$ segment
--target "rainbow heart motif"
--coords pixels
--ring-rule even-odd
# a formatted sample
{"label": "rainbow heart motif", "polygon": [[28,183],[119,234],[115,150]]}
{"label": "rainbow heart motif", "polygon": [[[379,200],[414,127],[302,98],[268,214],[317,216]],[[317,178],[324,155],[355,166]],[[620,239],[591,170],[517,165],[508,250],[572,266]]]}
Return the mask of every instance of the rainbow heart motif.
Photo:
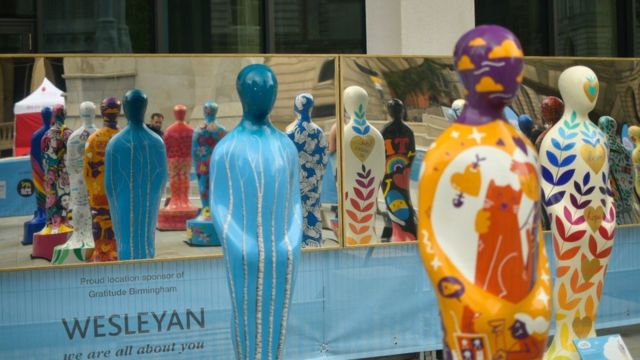
{"label": "rainbow heart motif", "polygon": [[580,150],[580,154],[582,158],[593,171],[597,174],[602,168],[605,162],[606,150],[602,143],[594,147],[588,144],[582,144]]}
{"label": "rainbow heart motif", "polygon": [[585,94],[591,103],[593,103],[596,99],[597,98],[599,85],[597,81],[592,82],[588,80],[586,80],[583,85],[583,89]]}
{"label": "rainbow heart motif", "polygon": [[458,172],[453,174],[451,178],[451,183],[453,188],[457,191],[467,194],[471,196],[478,196],[481,186],[482,178],[479,169],[477,168],[474,169],[472,164],[466,166],[464,172]]}
{"label": "rainbow heart motif", "polygon": [[595,258],[590,260],[585,257],[583,257],[581,261],[581,266],[580,268],[583,279],[587,282],[591,280],[596,273],[600,270],[600,263],[599,259]]}
{"label": "rainbow heart motif", "polygon": [[589,226],[594,233],[598,230],[603,220],[604,216],[604,209],[600,206],[594,207],[589,205],[584,211],[584,216]]}
{"label": "rainbow heart motif", "polygon": [[375,139],[373,135],[370,134],[362,137],[358,136],[354,137],[350,142],[351,149],[354,154],[360,161],[364,163],[371,153],[375,145]]}
{"label": "rainbow heart motif", "polygon": [[573,320],[572,325],[573,330],[577,337],[581,339],[587,337],[593,326],[593,322],[591,318],[587,316],[581,318],[577,317]]}

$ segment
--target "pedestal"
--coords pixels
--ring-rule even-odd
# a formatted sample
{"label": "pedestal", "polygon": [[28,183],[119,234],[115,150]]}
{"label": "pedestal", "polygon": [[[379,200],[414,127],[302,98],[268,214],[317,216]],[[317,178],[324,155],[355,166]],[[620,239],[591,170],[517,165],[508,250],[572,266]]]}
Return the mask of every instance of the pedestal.
{"label": "pedestal", "polygon": [[192,209],[186,210],[179,209],[175,210],[165,208],[159,210],[158,222],[157,229],[163,231],[173,231],[186,230],[186,224],[187,220],[192,219],[196,216],[198,212],[196,208]]}
{"label": "pedestal", "polygon": [[33,239],[33,247],[31,257],[33,259],[39,258],[51,261],[53,256],[54,248],[59,245],[64,244],[72,233],[72,231],[63,232],[54,234],[34,234]]}

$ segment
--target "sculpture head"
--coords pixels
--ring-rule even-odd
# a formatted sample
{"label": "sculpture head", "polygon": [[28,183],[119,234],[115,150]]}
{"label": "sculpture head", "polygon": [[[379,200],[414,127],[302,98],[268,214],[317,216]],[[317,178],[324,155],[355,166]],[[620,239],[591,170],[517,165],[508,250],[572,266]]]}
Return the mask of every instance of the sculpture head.
{"label": "sculpture head", "polygon": [[314,105],[314,100],[312,95],[308,93],[301,93],[296,96],[294,100],[294,111],[297,115],[298,119],[305,120],[311,120],[311,111]]}
{"label": "sculpture head", "polygon": [[243,110],[243,117],[253,122],[263,122],[268,119],[268,116],[272,109],[276,99],[278,86],[276,77],[270,67],[262,64],[253,64],[247,66],[241,70],[237,77],[236,84],[236,88],[242,104]]}
{"label": "sculpture head", "polygon": [[636,146],[639,146],[640,144],[640,127],[638,126],[630,126],[628,130],[628,133],[631,140]]}
{"label": "sculpture head", "polygon": [[50,128],[53,114],[53,111],[51,107],[46,106],[41,109],[41,118],[43,123],[43,127],[46,129]]}
{"label": "sculpture head", "polygon": [[350,86],[344,90],[343,98],[345,109],[351,118],[355,118],[362,119],[366,118],[366,110],[368,102],[368,95],[366,91],[362,88],[358,86]]}
{"label": "sculpture head", "polygon": [[204,120],[207,125],[212,124],[215,122],[218,110],[218,104],[213,101],[208,101],[203,105]]}
{"label": "sculpture head", "polygon": [[100,110],[104,121],[108,123],[117,124],[117,117],[119,116],[121,109],[121,102],[117,98],[113,97],[108,97],[103,99],[100,106]]}
{"label": "sculpture head", "polygon": [[54,120],[56,125],[63,125],[65,121],[66,117],[66,109],[64,105],[60,104],[56,104],[53,108],[53,114]]}
{"label": "sculpture head", "polygon": [[615,135],[617,127],[617,122],[612,117],[608,116],[601,116],[598,121],[598,125],[601,130],[608,136],[610,142],[612,138],[615,138]]}
{"label": "sculpture head", "polygon": [[541,110],[543,122],[546,127],[551,127],[560,120],[564,111],[564,105],[563,101],[559,98],[554,96],[548,96],[543,99],[541,105]]}
{"label": "sculpture head", "polygon": [[464,34],[458,41],[454,50],[454,65],[465,88],[465,93],[466,106],[458,120],[459,122],[480,124],[488,122],[498,118],[504,118],[503,108],[511,103],[518,90],[523,78],[523,52],[518,39],[508,30],[502,27],[494,25],[481,25]]}
{"label": "sculpture head", "polygon": [[563,71],[560,76],[558,82],[558,86],[562,97],[567,108],[573,110],[583,118],[587,117],[588,113],[594,109],[599,93],[599,83],[596,75],[590,68],[583,66],[573,66]]}
{"label": "sculpture head", "polygon": [[181,104],[176,104],[173,109],[174,117],[177,122],[184,122],[186,117],[186,113],[187,109],[185,105]]}
{"label": "sculpture head", "polygon": [[92,124],[95,117],[96,107],[94,103],[89,101],[85,101],[80,104],[79,114],[80,116],[83,120],[86,126]]}
{"label": "sculpture head", "polygon": [[465,104],[466,104],[466,101],[463,99],[457,99],[452,103],[451,108],[456,116],[456,117],[460,117],[461,114]]}
{"label": "sculpture head", "polygon": [[534,124],[534,123],[530,116],[526,114],[522,114],[518,116],[518,126],[523,133],[528,136],[530,136],[533,130]]}
{"label": "sculpture head", "polygon": [[404,119],[405,109],[403,102],[399,99],[395,98],[388,101],[386,105],[387,112],[394,122],[400,122]]}
{"label": "sculpture head", "polygon": [[143,125],[144,116],[148,102],[147,96],[139,89],[132,89],[125,94],[123,102],[125,115],[130,124],[141,126]]}

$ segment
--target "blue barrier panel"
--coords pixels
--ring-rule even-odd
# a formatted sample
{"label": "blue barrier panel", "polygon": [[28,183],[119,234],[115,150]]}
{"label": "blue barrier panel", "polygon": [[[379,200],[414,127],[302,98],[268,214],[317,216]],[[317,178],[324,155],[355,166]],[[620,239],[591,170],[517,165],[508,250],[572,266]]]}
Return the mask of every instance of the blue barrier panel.
{"label": "blue barrier panel", "polygon": [[[229,359],[233,357],[230,335],[230,304],[222,258],[208,259],[122,263],[0,273],[0,359],[88,359],[100,357],[132,359],[157,358],[188,358]],[[290,315],[285,355],[286,359],[347,359],[436,349],[440,347],[441,333],[436,301],[414,244],[303,253]],[[609,267],[597,324],[601,328],[640,323],[640,228],[626,227],[619,230]],[[547,240],[549,255],[552,248]]]}
{"label": "blue barrier panel", "polygon": [[36,209],[35,188],[32,179],[32,174],[30,158],[27,156],[23,157],[17,157],[0,159],[0,217],[6,217],[28,215],[32,215]]}

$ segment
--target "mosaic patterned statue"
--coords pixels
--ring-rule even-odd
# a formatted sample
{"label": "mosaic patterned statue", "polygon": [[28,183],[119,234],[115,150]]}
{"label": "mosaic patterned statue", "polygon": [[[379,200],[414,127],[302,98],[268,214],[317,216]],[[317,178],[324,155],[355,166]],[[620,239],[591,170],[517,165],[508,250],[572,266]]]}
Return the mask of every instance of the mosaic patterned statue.
{"label": "mosaic patterned statue", "polygon": [[92,230],[95,246],[87,260],[93,262],[113,261],[117,260],[117,249],[111,216],[110,208],[105,191],[105,157],[107,144],[114,135],[118,133],[117,120],[121,110],[121,102],[114,97],[108,97],[101,102],[100,109],[103,120],[103,127],[91,135],[87,140],[84,158],[84,177],[88,192],[88,200],[91,211],[92,221]]}
{"label": "mosaic patterned statue", "polygon": [[210,179],[209,175],[211,154],[218,143],[227,133],[225,128],[215,122],[218,109],[218,105],[214,102],[210,101],[205,104],[203,108],[204,116],[204,123],[199,127],[194,130],[192,141],[192,159],[198,181],[198,184],[202,207],[197,217],[187,221],[188,243],[192,245],[207,246],[220,246],[220,241],[215,232],[211,216],[210,207]]}
{"label": "mosaic patterned statue", "polygon": [[52,263],[59,264],[69,261],[85,261],[85,250],[94,248],[94,241],[92,231],[92,224],[91,211],[89,205],[87,187],[83,176],[85,148],[89,136],[98,130],[94,124],[95,112],[95,105],[91,102],[82,102],[80,106],[79,114],[84,124],[72,133],[68,140],[65,161],[70,180],[70,190],[71,208],[73,212],[72,224],[74,229],[73,233],[66,243],[55,247]]}
{"label": "mosaic patterned statue", "polygon": [[43,157],[44,185],[46,200],[47,224],[40,232],[34,234],[33,243],[32,257],[51,260],[53,253],[54,247],[64,243],[73,230],[67,219],[70,214],[70,184],[65,161],[65,156],[67,149],[67,142],[72,132],[65,124],[66,112],[64,105],[58,104],[53,107],[54,123],[41,139],[41,148]]}
{"label": "mosaic patterned statue", "polygon": [[42,230],[47,222],[46,211],[46,195],[44,191],[44,173],[42,161],[42,155],[41,142],[42,138],[51,126],[52,110],[50,107],[44,107],[41,111],[41,118],[44,125],[33,133],[31,140],[30,155],[33,182],[34,182],[36,202],[37,208],[32,219],[24,223],[24,228],[22,244],[27,245],[32,244],[33,238],[33,234]]}
{"label": "mosaic patterned statue", "polygon": [[616,133],[617,125],[616,120],[609,116],[601,116],[598,122],[599,127],[605,135],[609,146],[609,163],[610,165],[609,178],[612,189],[612,194],[615,202],[616,218],[617,224],[633,224],[640,223],[640,206],[638,203],[638,199],[635,195],[634,180],[634,170],[631,156],[620,140]]}
{"label": "mosaic patterned statue", "polygon": [[386,160],[385,173],[382,184],[382,188],[385,201],[392,224],[391,242],[415,241],[417,236],[417,221],[415,211],[410,198],[409,188],[411,167],[415,153],[415,140],[413,132],[410,127],[403,122],[405,107],[400,99],[392,99],[386,105],[388,114],[392,118],[381,130],[384,141]]}
{"label": "mosaic patterned statue", "polygon": [[288,137],[292,140],[297,149],[299,155],[301,196],[303,213],[303,247],[320,247],[322,243],[322,226],[320,194],[322,181],[328,159],[327,152],[328,144],[324,133],[320,127],[312,122],[311,113],[314,103],[312,95],[307,93],[303,93],[296,96],[294,103],[294,110],[297,116],[296,124],[287,132]]}
{"label": "mosaic patterned statue", "polygon": [[562,357],[570,359],[580,359],[572,340],[595,336],[595,320],[604,282],[604,278],[615,235],[616,213],[609,180],[608,146],[605,134],[589,120],[588,114],[595,106],[599,92],[598,79],[592,70],[583,66],[574,66],[563,71],[559,78],[559,87],[565,106],[561,120],[548,131],[541,144],[540,155],[542,175],[543,203],[550,217],[555,257],[556,277],[553,296],[555,300],[556,334],[546,356],[552,359]]}
{"label": "mosaic patterned statue", "polygon": [[635,147],[631,155],[634,168],[634,185],[636,194],[640,197],[640,127],[636,126],[631,126],[629,129],[629,136],[631,140],[635,145]]}
{"label": "mosaic patterned statue", "polygon": [[223,138],[214,150],[211,161],[211,188],[215,190],[216,196],[211,197],[212,219],[224,249],[233,313],[232,334],[236,359],[281,359],[284,347],[288,313],[290,309],[302,238],[302,209],[300,191],[298,152],[289,138],[273,126],[269,117],[277,96],[277,81],[275,75],[269,67],[261,64],[254,64],[243,68],[237,78],[236,85],[243,108],[242,120],[236,128]]}
{"label": "mosaic patterned statue", "polygon": [[562,100],[553,96],[549,96],[544,98],[541,104],[541,108],[542,118],[544,126],[544,130],[538,136],[535,141],[536,149],[540,150],[540,145],[547,132],[560,120],[564,111],[564,104]]}
{"label": "mosaic patterned statue", "polygon": [[367,244],[378,241],[376,237],[375,228],[377,208],[377,194],[385,173],[385,160],[384,139],[378,130],[369,124],[366,118],[366,108],[368,100],[368,95],[365,90],[357,86],[351,86],[344,90],[344,106],[351,119],[344,129],[343,147],[344,151],[344,193],[343,198],[346,217],[345,235],[347,245]]}
{"label": "mosaic patterned statue", "polygon": [[193,129],[185,122],[186,112],[186,106],[179,104],[174,106],[174,116],[176,121],[165,130],[164,137],[164,142],[166,147],[168,162],[169,177],[171,192],[171,197],[167,206],[160,210],[158,221],[158,230],[186,230],[186,221],[195,217],[199,210],[191,204],[189,200],[189,191],[191,159]]}
{"label": "mosaic patterned statue", "polygon": [[522,80],[523,54],[518,40],[510,31],[498,26],[480,26],[463,35],[455,45],[454,64],[466,91],[466,105],[458,120],[444,131],[426,155],[423,175],[420,182],[419,221],[419,249],[425,267],[436,290],[444,332],[445,359],[541,359],[545,349],[551,314],[551,279],[539,221],[540,201],[537,154],[523,134],[505,120],[503,108],[513,100]]}
{"label": "mosaic patterned statue", "polygon": [[129,124],[109,141],[106,148],[104,177],[106,194],[109,202],[115,235],[117,242],[117,253],[120,260],[153,258],[155,254],[155,231],[160,201],[167,179],[167,157],[164,144],[161,138],[146,127],[143,122],[147,104],[147,96],[140,90],[134,89],[127,92],[123,102],[124,112]]}

